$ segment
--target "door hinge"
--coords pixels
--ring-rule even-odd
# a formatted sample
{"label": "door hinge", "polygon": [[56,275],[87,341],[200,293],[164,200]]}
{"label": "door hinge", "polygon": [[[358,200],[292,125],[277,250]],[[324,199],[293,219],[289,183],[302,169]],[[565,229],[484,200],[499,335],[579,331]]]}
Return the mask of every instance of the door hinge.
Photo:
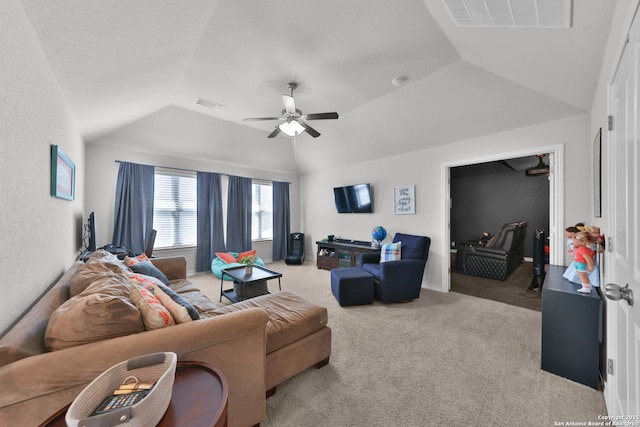
{"label": "door hinge", "polygon": [[608,124],[608,130],[611,131],[613,130],[613,116],[609,114],[607,122]]}
{"label": "door hinge", "polygon": [[614,363],[612,359],[607,359],[607,373],[610,375],[614,375]]}
{"label": "door hinge", "polygon": [[607,249],[609,253],[613,252],[613,241],[612,237],[608,237],[607,240]]}

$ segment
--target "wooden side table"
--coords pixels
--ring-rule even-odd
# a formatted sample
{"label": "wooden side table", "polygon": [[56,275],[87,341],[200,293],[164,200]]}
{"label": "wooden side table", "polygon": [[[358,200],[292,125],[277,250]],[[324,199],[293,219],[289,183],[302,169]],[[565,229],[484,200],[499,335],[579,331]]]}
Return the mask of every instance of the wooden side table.
{"label": "wooden side table", "polygon": [[[206,364],[199,362],[184,362],[178,362],[171,400],[168,409],[157,426],[166,427],[191,426],[196,427],[227,427],[228,395],[228,384],[226,379],[220,371]],[[66,427],[65,417],[69,404],[53,415],[40,426],[42,427]]]}

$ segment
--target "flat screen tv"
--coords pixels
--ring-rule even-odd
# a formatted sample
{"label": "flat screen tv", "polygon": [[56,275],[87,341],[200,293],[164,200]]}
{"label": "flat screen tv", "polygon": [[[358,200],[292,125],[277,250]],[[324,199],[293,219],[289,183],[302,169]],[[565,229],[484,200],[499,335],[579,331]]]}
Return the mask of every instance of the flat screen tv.
{"label": "flat screen tv", "polygon": [[338,213],[373,213],[372,194],[370,184],[366,183],[367,184],[361,184],[338,187],[334,187],[334,195],[336,208]]}
{"label": "flat screen tv", "polygon": [[87,250],[92,252],[96,251],[97,247],[96,228],[96,224],[95,213],[91,212],[89,216],[87,225],[88,239],[88,243]]}

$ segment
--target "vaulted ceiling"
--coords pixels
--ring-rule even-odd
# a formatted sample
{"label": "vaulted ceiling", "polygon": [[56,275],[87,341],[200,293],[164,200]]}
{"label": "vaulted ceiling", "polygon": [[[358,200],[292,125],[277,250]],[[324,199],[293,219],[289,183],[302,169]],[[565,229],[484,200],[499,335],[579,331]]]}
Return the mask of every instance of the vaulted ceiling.
{"label": "vaulted ceiling", "polygon": [[[499,28],[456,27],[442,0],[262,0],[62,0],[21,0],[25,10],[87,142],[162,111],[164,120],[190,113],[251,127],[264,139],[278,122],[242,122],[242,117],[279,116],[287,81],[300,83],[294,94],[297,106],[305,113],[335,111],[341,115],[339,121],[314,121],[312,125],[332,142],[337,136],[356,133],[387,136],[394,133],[392,121],[421,127],[415,135],[428,134],[443,143],[588,111],[591,106],[615,1],[573,1],[572,27],[568,29]],[[411,132],[402,144],[380,146],[379,156],[419,149]],[[196,104],[197,97],[219,104],[215,109]],[[400,88],[390,82],[400,75],[408,78]],[[511,0],[531,2],[543,0]]]}

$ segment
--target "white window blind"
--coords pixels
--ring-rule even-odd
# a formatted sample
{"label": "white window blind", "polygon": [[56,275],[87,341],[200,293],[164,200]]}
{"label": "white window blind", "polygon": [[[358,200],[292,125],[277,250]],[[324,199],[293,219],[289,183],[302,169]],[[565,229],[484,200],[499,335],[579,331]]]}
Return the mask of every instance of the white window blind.
{"label": "white window blind", "polygon": [[173,248],[197,245],[197,182],[195,173],[180,171],[157,169],[155,174],[154,191],[154,204],[153,227],[157,232],[155,243],[155,248]]}
{"label": "white window blind", "polygon": [[273,196],[271,183],[252,181],[252,240],[269,240],[273,238]]}

